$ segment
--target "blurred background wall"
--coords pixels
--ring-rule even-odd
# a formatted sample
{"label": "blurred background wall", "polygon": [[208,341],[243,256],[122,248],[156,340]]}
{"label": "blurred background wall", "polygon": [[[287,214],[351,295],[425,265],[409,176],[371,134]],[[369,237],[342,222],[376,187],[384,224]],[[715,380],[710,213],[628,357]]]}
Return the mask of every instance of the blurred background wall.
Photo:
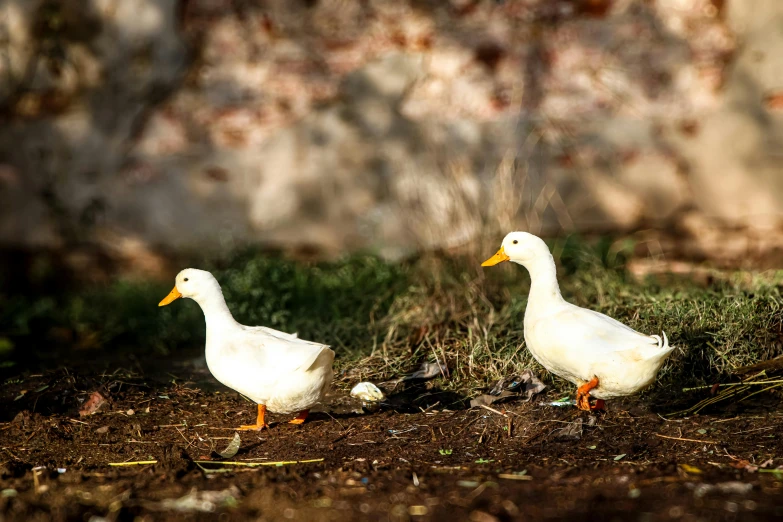
{"label": "blurred background wall", "polygon": [[50,250],[69,256],[86,250],[123,262],[128,269],[155,272],[169,253],[230,251],[247,244],[308,248],[332,254],[366,248],[394,258],[423,248],[451,248],[513,228],[547,235],[571,231],[623,233],[652,229],[687,240],[678,243],[692,257],[753,248],[779,249],[783,199],[783,5],[780,0],[456,0],[448,1],[245,0],[1,0],[0,23],[0,242],[5,248]]}

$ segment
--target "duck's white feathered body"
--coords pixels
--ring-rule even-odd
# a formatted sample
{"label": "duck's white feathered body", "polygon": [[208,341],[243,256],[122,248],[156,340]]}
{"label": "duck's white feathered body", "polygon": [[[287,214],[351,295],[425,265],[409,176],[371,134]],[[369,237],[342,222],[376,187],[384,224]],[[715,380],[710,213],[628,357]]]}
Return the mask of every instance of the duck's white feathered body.
{"label": "duck's white feathered body", "polygon": [[295,336],[263,327],[248,327],[237,324],[238,328],[207,331],[206,360],[211,373],[219,382],[277,413],[292,413],[308,409],[319,403],[330,387],[333,375],[332,368],[334,353],[328,346],[299,339]]}
{"label": "duck's white feathered body", "polygon": [[507,235],[499,252],[483,265],[488,266],[507,260],[523,265],[528,269],[531,279],[531,288],[524,319],[524,335],[528,349],[538,362],[552,373],[581,387],[597,378],[597,383],[587,385],[590,395],[602,399],[634,394],[652,383],[671,350],[666,335],[645,335],[603,314],[568,303],[562,298],[557,281],[555,264],[547,246],[540,238],[524,232],[513,232]]}
{"label": "duck's white feathered body", "polygon": [[576,306],[564,301],[546,314],[539,314],[535,302],[529,301],[524,320],[524,334],[528,348],[537,361],[554,374],[579,386],[597,377],[601,384],[590,392],[595,398],[604,399],[633,394],[649,386],[654,380],[666,358],[672,350],[664,332],[662,337],[644,335],[603,314]]}
{"label": "duck's white feathered body", "polygon": [[190,297],[199,304],[205,316],[206,328],[206,359],[209,370],[219,382],[249,398],[272,412],[281,413],[303,412],[318,404],[330,387],[333,375],[332,366],[335,353],[326,345],[299,339],[296,334],[289,334],[265,327],[248,327],[235,321],[226,304],[219,283],[209,272],[188,268],[178,274],[174,290],[160,305],[164,305],[179,297]]}

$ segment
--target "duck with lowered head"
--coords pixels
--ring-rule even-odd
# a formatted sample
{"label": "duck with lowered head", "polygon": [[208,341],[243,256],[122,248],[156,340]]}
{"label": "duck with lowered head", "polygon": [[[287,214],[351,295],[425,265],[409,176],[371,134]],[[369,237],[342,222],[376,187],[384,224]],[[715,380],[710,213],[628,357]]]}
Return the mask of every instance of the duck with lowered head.
{"label": "duck with lowered head", "polygon": [[299,424],[304,422],[311,407],[319,403],[330,387],[333,376],[334,353],[328,346],[300,339],[294,334],[289,334],[264,327],[252,327],[239,324],[233,317],[226,303],[219,283],[210,272],[194,269],[185,269],[176,276],[174,289],[158,305],[164,306],[181,297],[191,298],[198,303],[204,313],[206,325],[206,360],[209,370],[219,382],[258,403],[257,422],[253,425],[240,426],[239,430],[259,430],[269,427],[264,418],[267,410],[276,413],[299,413],[290,423]]}
{"label": "duck with lowered head", "polygon": [[589,400],[591,395],[599,400],[634,394],[650,385],[673,348],[669,346],[667,335],[645,335],[603,314],[568,303],[562,297],[558,285],[554,260],[546,244],[538,237],[525,232],[511,232],[504,238],[501,249],[481,266],[492,266],[505,261],[511,261],[525,267],[531,276],[531,285],[524,320],[524,336],[528,348],[536,360],[552,373],[577,385],[576,402],[578,408],[585,410],[601,408],[601,404],[591,407]]}

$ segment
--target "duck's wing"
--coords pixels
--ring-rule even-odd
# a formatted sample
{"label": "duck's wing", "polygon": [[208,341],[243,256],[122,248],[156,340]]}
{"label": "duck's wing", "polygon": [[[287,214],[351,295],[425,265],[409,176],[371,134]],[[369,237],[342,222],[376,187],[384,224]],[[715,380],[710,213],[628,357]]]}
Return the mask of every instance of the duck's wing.
{"label": "duck's wing", "polygon": [[276,337],[284,339],[298,339],[298,333],[291,334],[266,327],[262,326],[258,326],[254,327],[244,327],[249,331],[258,331],[263,332]]}
{"label": "duck's wing", "polygon": [[643,334],[612,318],[595,311],[572,305],[557,314],[556,320],[558,324],[562,325],[562,334],[572,339],[575,345],[581,344],[584,348],[594,353],[620,352],[630,350],[637,350],[643,358],[659,356],[672,350],[664,332],[662,336]]}
{"label": "duck's wing", "polygon": [[240,343],[243,348],[249,352],[256,363],[268,369],[280,372],[287,372],[306,371],[314,364],[319,357],[329,355],[331,361],[334,357],[334,353],[328,345],[300,339],[293,334],[288,334],[264,327],[247,327]]}

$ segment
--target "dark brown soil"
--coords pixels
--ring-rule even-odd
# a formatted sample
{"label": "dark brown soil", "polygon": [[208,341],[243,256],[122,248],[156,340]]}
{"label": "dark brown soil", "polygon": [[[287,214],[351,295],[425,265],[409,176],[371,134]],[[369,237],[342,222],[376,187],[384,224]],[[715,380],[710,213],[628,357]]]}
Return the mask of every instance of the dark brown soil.
{"label": "dark brown soil", "polygon": [[[258,467],[193,463],[197,460],[223,461],[214,451],[223,451],[235,433],[231,428],[254,420],[255,406],[214,382],[203,367],[176,365],[156,377],[132,375],[125,371],[60,370],[10,379],[0,389],[2,405],[0,432],[0,520],[287,520],[468,520],[479,522],[502,520],[783,520],[783,471],[773,471],[783,463],[783,416],[777,406],[761,412],[724,413],[672,420],[648,411],[643,404],[607,403],[607,412],[596,415],[544,404],[558,398],[551,394],[537,397],[532,403],[516,402],[493,405],[497,412],[484,409],[465,410],[454,395],[420,390],[431,406],[427,411],[406,414],[386,408],[374,413],[352,413],[337,390],[332,413],[314,413],[302,427],[286,424],[287,416],[273,415],[270,431],[241,433],[241,450],[228,461],[248,463],[319,460]],[[95,390],[108,400],[96,414],[80,417],[78,411]],[[576,418],[584,421],[581,439],[564,438],[560,431]],[[157,463],[115,467],[108,463],[152,461]]]}

